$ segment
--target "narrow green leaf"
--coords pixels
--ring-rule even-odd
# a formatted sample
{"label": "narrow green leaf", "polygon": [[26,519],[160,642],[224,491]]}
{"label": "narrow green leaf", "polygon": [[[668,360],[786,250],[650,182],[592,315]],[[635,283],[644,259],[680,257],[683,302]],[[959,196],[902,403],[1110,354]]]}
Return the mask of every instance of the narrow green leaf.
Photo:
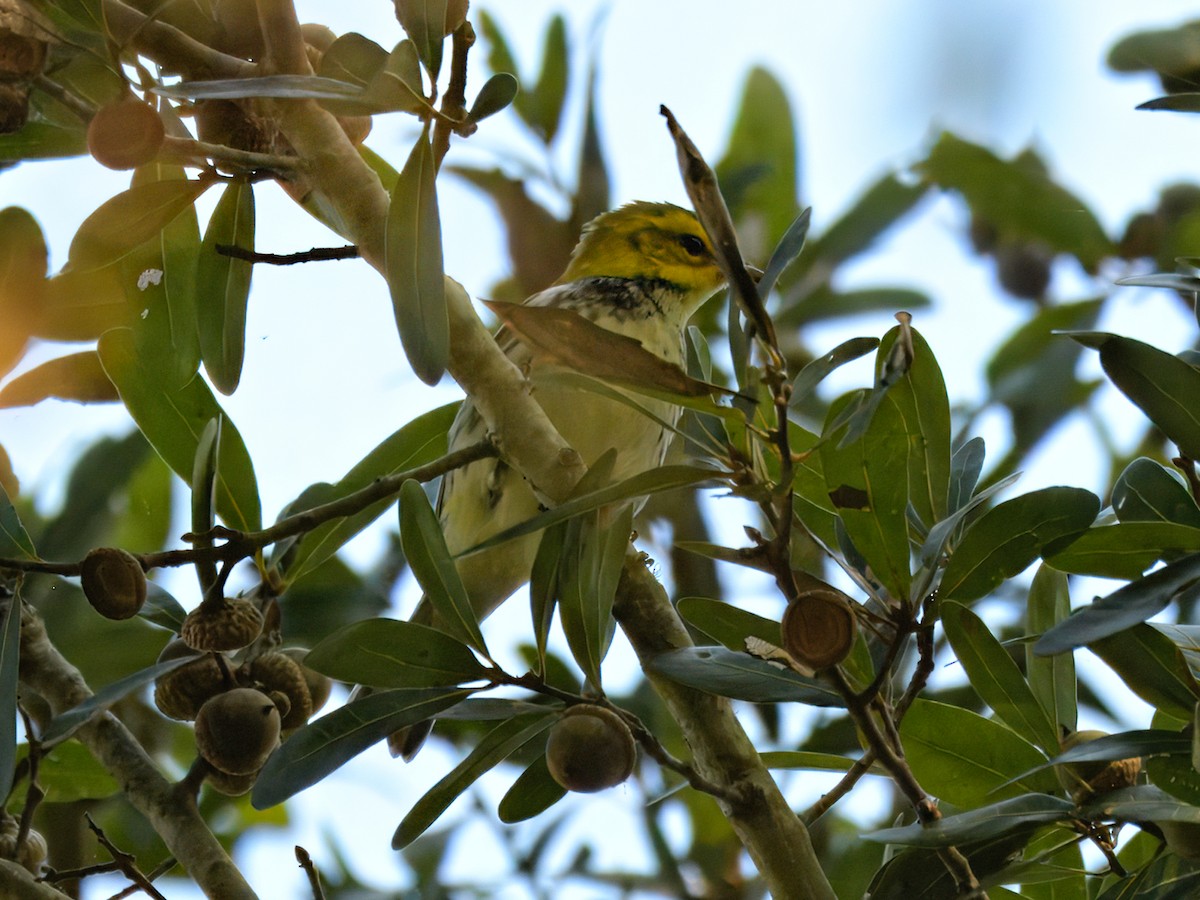
{"label": "narrow green leaf", "polygon": [[[839,772],[848,772],[858,763],[855,759],[834,754],[808,751],[769,751],[760,753],[760,757],[764,765],[771,769],[804,770]],[[887,776],[887,770],[878,763],[873,763],[868,770],[869,775]]]}
{"label": "narrow green leaf", "polygon": [[[112,329],[102,336],[98,348],[106,373],[116,386],[130,414],[150,443],[169,466],[185,480],[190,480],[201,434],[209,421],[224,413],[202,379],[194,379],[178,389],[171,389],[163,373],[148,367],[145,361],[137,356],[132,332],[128,329]],[[231,422],[227,422],[227,433],[218,453],[217,511],[229,527],[248,531],[261,529],[261,508],[252,462],[241,438]]]}
{"label": "narrow green leaf", "polygon": [[941,592],[945,597],[968,601],[980,598],[1008,579],[1020,573],[1050,546],[1069,540],[1086,529],[1099,512],[1100,500],[1088,490],[1065,487],[1051,487],[1025,494],[999,504],[972,523],[953,552],[942,579]]}
{"label": "narrow green leaf", "polygon": [[[219,415],[205,425],[198,442],[190,481],[191,517],[191,532],[196,535],[206,534],[215,524],[216,485],[219,439],[223,417]],[[198,560],[195,564],[201,586],[205,593],[215,583],[217,576],[216,562],[204,562]],[[201,539],[194,546],[211,546],[213,541]]]}
{"label": "narrow green leaf", "polygon": [[1083,807],[1083,814],[1094,819],[1115,819],[1134,822],[1149,821],[1159,822],[1163,821],[1184,822],[1200,824],[1200,807],[1182,803],[1152,785],[1139,785],[1097,797],[1095,801]]}
{"label": "narrow green leaf", "polygon": [[[373,483],[380,478],[393,475],[430,463],[446,453],[449,429],[460,404],[452,403],[419,415],[385,439],[356,464],[335,485],[321,485],[319,503],[326,503],[341,499]],[[343,545],[378,517],[395,502],[394,498],[387,498],[374,503],[357,513],[320,525],[303,535],[283,561],[284,571],[289,581],[294,582],[315,569],[330,557]],[[299,498],[289,506],[289,513],[295,513],[310,506]]]}
{"label": "narrow green leaf", "polygon": [[678,601],[677,608],[680,615],[691,625],[730,650],[741,652],[746,650],[746,637],[756,637],[778,647],[782,644],[779,622],[755,614],[722,601],[699,597],[687,597]]}
{"label": "narrow green leaf", "polygon": [[549,634],[558,597],[558,575],[566,547],[570,521],[559,523],[547,528],[540,539],[532,568],[529,588],[531,607],[531,621],[533,626],[537,661],[537,671],[544,673],[546,669]]}
{"label": "narrow green leaf", "polygon": [[[1074,656],[1070,654],[1043,656],[1035,653],[1033,643],[1025,643],[1026,671],[1030,687],[1058,734],[1063,727],[1072,732],[1077,729],[1077,695]],[[1027,596],[1026,619],[1029,633],[1040,636],[1070,615],[1070,599],[1066,576],[1046,565],[1041,565],[1035,574]]]}
{"label": "narrow green leaf", "polygon": [[1162,288],[1185,292],[1200,292],[1200,277],[1173,273],[1158,273],[1154,274],[1117,279],[1115,283],[1124,286],[1140,286]]}
{"label": "narrow green leaf", "polygon": [[[319,66],[318,73],[323,79],[362,89],[366,88],[388,61],[389,52],[377,43],[356,32],[349,32],[339,36],[323,53]],[[352,97],[359,93],[346,91],[344,96]]]}
{"label": "narrow green leaf", "polygon": [[116,390],[105,374],[95,350],[90,350],[54,358],[8,381],[0,391],[0,409],[34,405],[50,397],[84,404],[119,401]]}
{"label": "narrow green leaf", "polygon": [[890,227],[913,208],[928,191],[928,185],[888,174],[870,186],[862,196],[810,246],[810,252],[805,258],[808,265],[824,264],[833,268],[843,261],[868,249]]}
{"label": "narrow green leaf", "polygon": [[7,798],[12,788],[16,762],[17,740],[17,710],[19,679],[21,612],[22,603],[20,593],[9,596],[0,619],[0,796]]}
{"label": "narrow green leaf", "polygon": [[900,731],[906,756],[916,778],[930,793],[948,803],[967,808],[1032,792],[1052,792],[1058,789],[1054,773],[1042,771],[1030,773],[1047,758],[1033,745],[1005,726],[965,709],[931,701],[916,700],[903,720]]}
{"label": "narrow green leaf", "polygon": [[5,488],[0,484],[0,558],[13,558],[35,560],[39,558],[31,538],[21,522]]}
{"label": "narrow green leaf", "polygon": [[403,849],[428,829],[460,794],[468,788],[481,776],[549,728],[557,719],[556,715],[549,713],[537,715],[516,717],[500,724],[479,741],[469,755],[419,800],[401,822],[392,838],[393,849]]}
{"label": "narrow green leaf", "polygon": [[150,182],[133,187],[109,199],[84,220],[77,231],[70,246],[68,266],[75,271],[100,268],[121,258],[146,241],[157,236],[165,226],[190,207],[195,201],[214,181],[210,177],[195,180]]}
{"label": "narrow green leaf", "polygon": [[55,716],[42,732],[41,740],[43,747],[49,747],[68,739],[83,725],[121,700],[163,675],[194,661],[194,655],[169,660],[135,672],[103,688],[81,703]]}
{"label": "narrow green leaf", "polygon": [[798,408],[811,394],[818,384],[839,367],[861,357],[877,348],[880,342],[877,338],[861,337],[847,340],[823,356],[808,363],[798,374],[792,384],[792,394],[788,405],[792,408]]}
{"label": "narrow green leaf", "polygon": [[1142,342],[1112,334],[1093,332],[1085,332],[1071,335],[1085,345],[1099,350],[1101,366],[1112,381],[1188,458],[1200,459],[1200,414],[1194,401],[1200,390],[1200,371],[1177,357]]}
{"label": "narrow green leaf", "polygon": [[444,289],[441,232],[435,181],[436,169],[427,126],[415,145],[391,193],[385,232],[385,266],[396,322],[407,357],[417,376],[430,385],[442,378],[448,356],[449,330]]}
{"label": "narrow green leaf", "polygon": [[251,796],[252,805],[257,809],[265,809],[282,802],[302,790],[320,781],[355,756],[399,729],[430,719],[469,696],[471,689],[415,688],[375,692],[354,701],[310,723],[292,735],[268,760],[258,777]]}
{"label": "narrow green leaf", "polygon": [[[806,207],[790,224],[772,252],[758,284],[759,293],[765,297],[769,295],[782,273],[802,252],[811,224],[811,207]],[[863,353],[869,352],[878,342],[874,341],[872,347],[865,349]],[[854,341],[854,339],[841,345],[839,349]],[[873,339],[856,339],[860,341],[869,341]]]}
{"label": "narrow green leaf", "polygon": [[1157,561],[1176,557],[1181,553],[1200,552],[1200,528],[1182,524],[1141,521],[1091,527],[1063,550],[1046,556],[1048,563],[1063,572],[1109,578],[1136,579]]}
{"label": "narrow green leaf", "polygon": [[1153,460],[1141,456],[1129,464],[1114,483],[1111,504],[1120,522],[1160,522],[1181,524],[1200,529],[1200,509],[1180,476]]}
{"label": "narrow green leaf", "polygon": [[211,100],[216,99],[241,99],[254,97],[289,99],[342,100],[359,98],[362,92],[355,85],[325,77],[311,75],[277,74],[268,76],[190,81],[184,81],[171,85],[158,85],[151,89],[155,94],[173,99]]}
{"label": "narrow green leaf", "polygon": [[497,73],[488,79],[478,93],[467,115],[471,121],[478,122],[501,111],[510,105],[517,95],[519,88],[515,77],[507,73]]}
{"label": "narrow green leaf", "polygon": [[891,828],[865,834],[864,839],[874,842],[924,847],[945,847],[995,838],[1027,830],[1031,831],[1039,825],[1058,821],[1069,822],[1075,809],[1074,804],[1062,798],[1046,794],[1029,793],[963,813],[946,817],[927,825],[916,823],[907,826]]}
{"label": "narrow green leaf", "polygon": [[951,601],[941,605],[942,620],[948,640],[967,674],[972,687],[1001,720],[1020,736],[1049,753],[1057,752],[1059,745],[1059,732],[1048,718],[1009,653],[993,635],[980,617],[961,604]]}
{"label": "narrow green leaf", "polygon": [[568,84],[569,60],[565,18],[559,13],[551,18],[544,35],[542,50],[542,66],[536,84],[522,95],[522,117],[534,132],[549,146],[557,135]]}
{"label": "narrow green leaf", "polygon": [[199,338],[201,354],[206,371],[216,388],[224,394],[232,394],[239,384],[244,357],[246,313],[253,265],[248,261],[221,254],[217,248],[221,245],[254,251],[255,209],[252,184],[239,179],[228,184],[214,211],[204,235],[197,267],[197,286]]}
{"label": "narrow green leaf", "polygon": [[[43,747],[38,766],[39,783],[45,790],[44,802],[53,803],[68,803],[84,800],[99,800],[113,796],[121,789],[116,780],[95,758],[83,744],[76,742],[58,744],[47,752]],[[17,814],[24,809],[25,794],[19,791],[10,801],[9,814]],[[28,744],[22,743],[18,748],[17,758],[18,762],[28,757]]]}
{"label": "narrow green leaf", "polygon": [[533,818],[548,809],[564,797],[568,792],[551,777],[544,754],[543,754],[537,757],[514,782],[501,800],[498,809],[498,817],[504,824],[512,824]]}
{"label": "narrow green leaf", "polygon": [[[162,284],[168,321],[167,346],[163,350],[169,352],[175,383],[182,384],[196,374],[201,362],[197,309],[199,285],[197,275],[202,242],[194,204],[165,226],[160,235],[160,252],[162,268]],[[182,166],[156,164],[154,168],[160,179],[185,179],[186,173]],[[159,113],[170,118],[175,113]]]}
{"label": "narrow green leaf", "polygon": [[410,480],[403,485],[400,498],[401,543],[407,560],[445,630],[486,657],[488,653],[477,617],[447,547],[440,523],[420,483]]}
{"label": "narrow green leaf", "polygon": [[1200,578],[1200,553],[1196,553],[1167,565],[1076,612],[1069,618],[1047,631],[1036,644],[1034,650],[1038,655],[1050,655],[1074,649],[1122,631],[1153,616],[1165,608],[1180,593],[1192,587]]}
{"label": "narrow green leaf", "polygon": [[1144,623],[1139,623],[1121,632],[1092,642],[1087,646],[1119,675],[1129,689],[1152,705],[1177,718],[1188,719],[1200,695],[1200,685],[1193,676],[1181,651],[1168,636]]}
{"label": "narrow green leaf", "polygon": [[653,657],[648,666],[649,670],[684,685],[721,696],[761,703],[795,702],[824,707],[843,707],[844,703],[840,695],[820,681],[799,674],[780,664],[759,659],[743,652],[732,651],[722,647],[690,647],[665,652]]}
{"label": "narrow green leaf", "polygon": [[431,108],[425,98],[418,51],[413,41],[405,39],[399,42],[388,55],[382,68],[375,74],[363,95],[364,112],[379,112],[400,111],[413,113],[428,112]]}
{"label": "narrow green leaf", "polygon": [[138,614],[143,619],[177,634],[180,630],[187,613],[175,597],[153,581],[147,581],[147,598]]}
{"label": "narrow green leaf", "polygon": [[455,31],[463,21],[467,7],[466,2],[452,2],[448,0],[395,0],[396,15],[401,25],[416,46],[422,62],[430,74],[431,79],[436,81],[442,61],[444,38]]}
{"label": "narrow green leaf", "polygon": [[449,686],[488,678],[489,670],[478,661],[465,644],[434,628],[412,622],[389,619],[369,619],[344,626],[317,644],[305,657],[305,665],[336,680],[384,688],[411,688]]}
{"label": "narrow green leaf", "polygon": [[1152,111],[1169,111],[1189,113],[1195,113],[1200,112],[1200,92],[1182,92],[1177,94],[1172,94],[1146,101],[1134,107],[1139,110]]}

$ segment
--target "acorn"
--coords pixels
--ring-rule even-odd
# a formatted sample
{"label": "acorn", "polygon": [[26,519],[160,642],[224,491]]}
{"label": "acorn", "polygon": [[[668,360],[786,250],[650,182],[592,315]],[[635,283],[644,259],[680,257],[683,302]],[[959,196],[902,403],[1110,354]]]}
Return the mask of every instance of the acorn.
{"label": "acorn", "polygon": [[1000,244],[995,251],[997,279],[1004,290],[1015,297],[1038,300],[1044,296],[1051,280],[1051,264],[1055,255],[1044,243],[1033,241],[1014,241]]}
{"label": "acorn", "polygon": [[201,708],[195,720],[195,737],[198,753],[214,768],[232,775],[250,775],[262,768],[270,754],[279,744],[281,718],[274,702],[263,692],[250,688],[237,688],[212,697]]}
{"label": "acorn", "polygon": [[286,708],[279,702],[283,730],[288,731],[301,727],[307,722],[313,711],[312,697],[304,674],[299,664],[282,652],[268,652],[256,658],[248,665],[246,674],[248,679],[273,697],[277,692],[283,697]]}
{"label": "acorn", "polygon": [[[1076,803],[1081,803],[1093,796],[1107,793],[1135,785],[1143,764],[1140,756],[1111,761],[1087,761],[1061,764],[1055,767],[1059,782]],[[1108,735],[1099,730],[1084,730],[1070,733],[1059,742],[1063,752]]]}
{"label": "acorn", "polygon": [[235,775],[221,771],[210,766],[206,775],[205,779],[210,786],[219,793],[225,796],[234,797],[243,796],[253,788],[258,775],[258,771],[249,774]]}
{"label": "acorn", "polygon": [[227,651],[236,650],[248,645],[258,637],[263,628],[263,616],[256,606],[248,600],[226,598],[221,605],[211,608],[204,602],[186,616],[179,635],[187,645],[198,650]]}
{"label": "acorn", "polygon": [[818,587],[802,591],[789,603],[781,623],[782,647],[794,659],[816,671],[836,666],[849,655],[857,638],[857,620],[851,598],[832,587]]}
{"label": "acorn", "polygon": [[99,109],[89,124],[87,134],[87,149],[97,161],[110,169],[121,170],[132,169],[151,161],[157,156],[165,137],[165,126],[157,112],[147,103],[132,97],[126,97]]}
{"label": "acorn", "polygon": [[304,665],[304,661],[309,651],[303,648],[292,647],[278,651],[296,662],[299,667],[308,687],[312,709],[310,715],[315,713],[323,707],[331,695],[333,682],[329,677]]}
{"label": "acorn", "polygon": [[42,864],[46,861],[48,848],[44,836],[35,830],[30,830],[19,848],[16,843],[19,832],[19,821],[16,817],[5,814],[0,821],[0,858],[13,860],[33,874],[39,874]]}
{"label": "acorn", "polygon": [[189,655],[196,657],[193,662],[159,677],[155,682],[154,703],[166,717],[182,721],[189,721],[195,718],[200,708],[207,700],[223,691],[229,686],[225,675],[218,661],[212,653],[199,653],[186,645],[181,639],[175,638],[166,645],[158,657],[159,663]]}
{"label": "acorn", "polygon": [[597,792],[624,782],[632,772],[636,757],[636,747],[631,731],[621,717],[607,708],[581,703],[567,709],[550,731],[546,748],[547,765],[554,780],[566,790],[585,793]]}
{"label": "acorn", "polygon": [[94,609],[107,618],[115,620],[127,619],[136,615],[145,603],[147,592],[146,578],[140,562],[131,554],[119,548],[103,547],[90,550],[81,565],[81,585],[87,599]]}

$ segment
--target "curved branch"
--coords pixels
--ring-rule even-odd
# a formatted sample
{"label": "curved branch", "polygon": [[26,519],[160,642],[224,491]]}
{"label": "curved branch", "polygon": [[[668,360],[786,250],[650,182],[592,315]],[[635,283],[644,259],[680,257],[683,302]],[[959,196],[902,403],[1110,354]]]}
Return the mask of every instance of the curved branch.
{"label": "curved branch", "polygon": [[[808,831],[783,796],[733,712],[729,700],[683,686],[648,671],[647,676],[681,728],[694,757],[695,768],[707,780],[722,788],[721,809],[745,846],[775,900],[837,900],[817,858]],[[689,635],[661,585],[646,567],[644,554],[627,556],[613,611],[645,670],[650,660],[664,651],[692,645]]]}
{"label": "curved branch", "polygon": [[[113,714],[107,712],[82,726],[75,735],[117,780],[125,796],[145,816],[173,854],[207,896],[227,900],[256,900],[256,895],[199,814],[194,799],[181,792],[162,775],[133,735]],[[93,696],[79,671],[52,646],[41,619],[30,607],[22,608],[20,659],[21,683],[44,698],[56,715]]]}
{"label": "curved branch", "polygon": [[0,859],[0,896],[14,900],[65,900],[68,896],[47,883],[34,880],[34,876],[20,865],[10,860]]}

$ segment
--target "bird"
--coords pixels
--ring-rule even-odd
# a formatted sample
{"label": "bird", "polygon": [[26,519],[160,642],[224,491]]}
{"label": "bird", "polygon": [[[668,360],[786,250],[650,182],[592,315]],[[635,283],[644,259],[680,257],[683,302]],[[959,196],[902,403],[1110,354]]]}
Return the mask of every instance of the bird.
{"label": "bird", "polygon": [[[669,203],[637,201],[604,213],[587,223],[562,275],[554,284],[524,301],[524,306],[571,309],[601,328],[639,341],[643,348],[671,364],[684,365],[684,333],[690,317],[727,282],[706,233],[693,212]],[[476,553],[466,552],[501,532],[538,514],[543,507],[530,484],[501,457],[480,460],[446,473],[440,487],[437,509],[445,540],[476,615],[482,620],[529,580],[540,534],[525,535]],[[537,381],[538,367],[555,364],[542,362],[504,326],[495,336],[503,352],[531,378],[533,397],[561,435],[589,467],[611,448],[617,452],[609,480],[614,483],[661,465],[674,433],[661,422],[676,423],[681,409],[668,401],[639,397],[638,402],[662,422],[614,399],[566,385]],[[460,408],[449,431],[450,452],[484,440],[489,427],[468,396]],[[431,722],[400,731],[388,742],[394,753],[409,760],[423,742]],[[430,603],[423,598],[411,620],[437,626]]]}

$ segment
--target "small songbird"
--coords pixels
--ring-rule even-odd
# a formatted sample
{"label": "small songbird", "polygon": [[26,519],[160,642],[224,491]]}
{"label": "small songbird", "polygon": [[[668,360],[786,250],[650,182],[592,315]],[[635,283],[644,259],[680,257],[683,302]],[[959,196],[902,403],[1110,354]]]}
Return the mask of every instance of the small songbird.
{"label": "small songbird", "polygon": [[[525,306],[569,308],[604,329],[638,340],[644,349],[673,364],[684,364],[684,330],[691,315],[726,282],[708,238],[693,212],[667,203],[634,202],[601,215],[586,225],[564,273],[555,284],[525,300]],[[673,433],[629,405],[593,392],[554,384],[537,384],[537,367],[541,364],[517,338],[502,328],[496,338],[507,356],[532,377],[535,398],[557,430],[589,467],[609,449],[616,448],[613,483],[661,465]],[[454,556],[539,513],[539,500],[521,474],[502,459],[484,459],[448,473],[443,480],[437,508],[449,550]],[[458,559],[457,568],[478,617],[485,617],[529,579],[540,536],[534,533]],[[468,397],[450,428],[449,446],[452,451],[483,440],[488,427]],[[667,401],[638,397],[638,403],[663,421],[675,423],[681,410]],[[392,748],[409,759],[428,732],[428,726],[415,726]],[[412,619],[428,623],[433,619],[428,602],[423,600]]]}

